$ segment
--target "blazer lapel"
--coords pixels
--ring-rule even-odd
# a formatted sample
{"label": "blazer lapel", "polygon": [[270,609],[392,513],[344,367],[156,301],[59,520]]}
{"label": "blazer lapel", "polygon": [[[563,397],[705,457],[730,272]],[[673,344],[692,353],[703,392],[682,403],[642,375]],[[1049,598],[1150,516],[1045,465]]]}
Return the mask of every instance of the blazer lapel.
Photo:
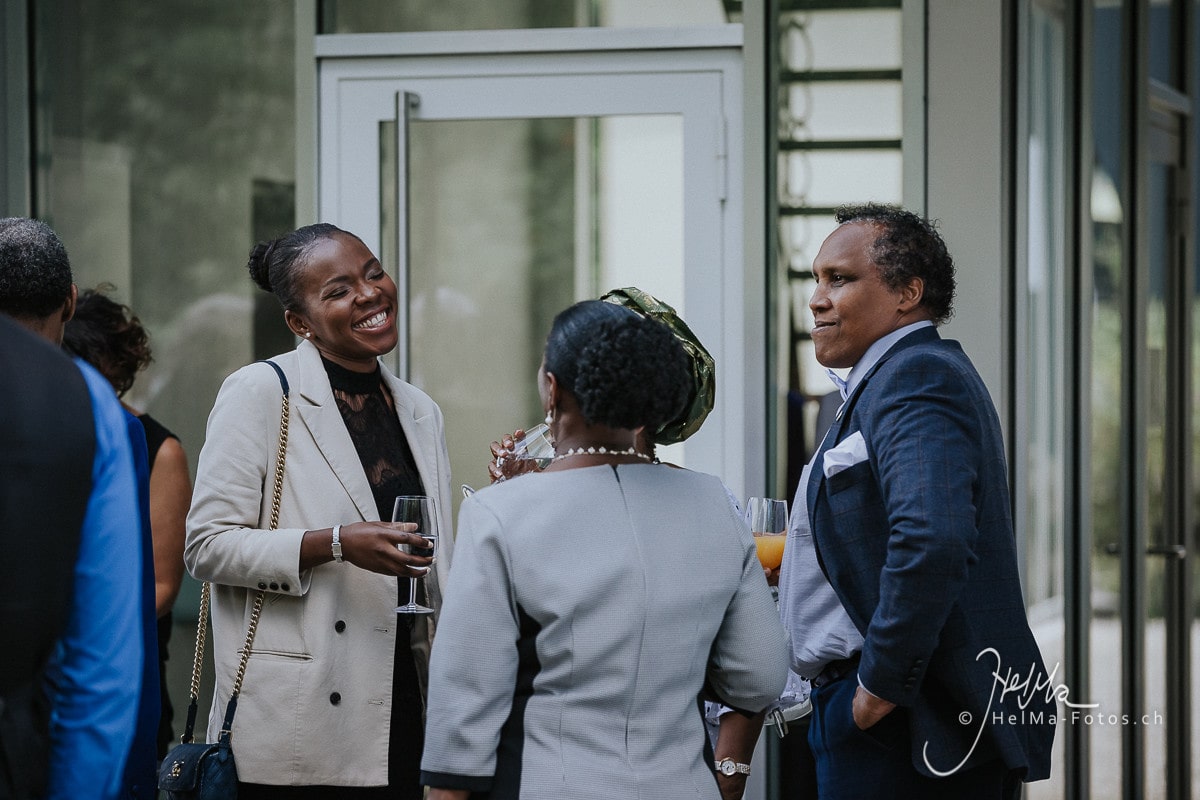
{"label": "blazer lapel", "polygon": [[359,457],[338,408],[318,351],[306,340],[297,347],[299,374],[296,389],[300,402],[295,404],[299,416],[331,470],[352,500],[364,520],[378,520],[378,510]]}
{"label": "blazer lapel", "polygon": [[439,492],[438,458],[437,445],[433,434],[432,417],[418,418],[409,393],[408,385],[394,376],[387,368],[383,367],[384,381],[394,400],[399,421],[413,453],[426,495],[436,497]]}
{"label": "blazer lapel", "polygon": [[883,364],[895,354],[908,347],[941,339],[935,327],[924,327],[910,333],[897,342],[883,354],[867,373],[844,402],[813,460],[812,471],[816,473],[815,477],[810,475],[807,497],[810,528],[816,541],[815,509],[820,490],[825,480],[823,468],[823,458],[826,451],[837,444],[845,435],[849,421],[853,414],[854,408],[870,380]]}

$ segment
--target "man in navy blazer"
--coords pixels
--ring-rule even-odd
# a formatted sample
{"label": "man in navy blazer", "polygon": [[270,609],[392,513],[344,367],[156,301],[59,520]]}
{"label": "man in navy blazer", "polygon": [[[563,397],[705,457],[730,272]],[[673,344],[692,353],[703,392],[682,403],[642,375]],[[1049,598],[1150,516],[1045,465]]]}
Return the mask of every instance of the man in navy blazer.
{"label": "man in navy blazer", "polygon": [[793,641],[793,670],[812,680],[814,714],[810,730],[822,800],[874,797],[1016,798],[1021,782],[1048,777],[1056,711],[1052,682],[1028,624],[1019,579],[1004,446],[998,416],[984,383],[958,343],[940,338],[936,326],[950,317],[954,290],[954,264],[937,230],[921,217],[895,207],[868,205],[838,210],[839,227],[825,240],[813,264],[817,285],[810,302],[816,359],[827,368],[849,368],[842,407],[798,487],[781,581],[781,610]]}

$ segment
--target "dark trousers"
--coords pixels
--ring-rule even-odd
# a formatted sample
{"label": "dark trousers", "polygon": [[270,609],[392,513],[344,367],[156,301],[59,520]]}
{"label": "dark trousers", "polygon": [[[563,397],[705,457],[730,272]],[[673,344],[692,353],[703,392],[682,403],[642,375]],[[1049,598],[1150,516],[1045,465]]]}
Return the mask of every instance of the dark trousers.
{"label": "dark trousers", "polygon": [[[808,739],[811,716],[789,723],[789,731],[785,737],[777,740],[779,744],[780,767],[779,772],[781,800],[817,800],[818,796],[816,774],[816,765]],[[762,735],[774,738],[774,734],[768,731]]]}
{"label": "dark trousers", "polygon": [[858,685],[857,672],[853,671],[841,679],[812,690],[813,710],[809,738],[816,764],[817,781],[821,800],[861,800],[865,798],[903,800],[918,798],[925,800],[1015,800],[1020,794],[1020,781],[998,759],[943,778],[930,778],[918,772],[912,762],[912,746],[906,710],[898,707],[867,731],[859,730],[853,721],[852,702]]}

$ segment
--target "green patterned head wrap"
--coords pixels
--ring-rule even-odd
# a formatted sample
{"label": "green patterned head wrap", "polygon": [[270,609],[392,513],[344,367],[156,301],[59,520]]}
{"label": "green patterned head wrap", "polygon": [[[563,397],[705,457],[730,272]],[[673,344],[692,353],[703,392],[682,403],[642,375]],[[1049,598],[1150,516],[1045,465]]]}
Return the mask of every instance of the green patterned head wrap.
{"label": "green patterned head wrap", "polygon": [[628,308],[642,315],[656,320],[667,326],[679,341],[688,357],[692,383],[687,402],[678,416],[660,426],[653,436],[654,443],[666,445],[682,442],[698,430],[714,406],[715,398],[715,361],[685,322],[680,318],[672,307],[634,286],[608,291],[600,300]]}

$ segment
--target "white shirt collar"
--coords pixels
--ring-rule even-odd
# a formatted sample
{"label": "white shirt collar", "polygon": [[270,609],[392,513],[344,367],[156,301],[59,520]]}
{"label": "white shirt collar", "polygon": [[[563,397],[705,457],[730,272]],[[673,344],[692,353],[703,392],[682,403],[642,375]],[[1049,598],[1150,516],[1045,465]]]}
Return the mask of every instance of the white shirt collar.
{"label": "white shirt collar", "polygon": [[909,334],[919,329],[934,326],[933,322],[929,320],[924,320],[909,324],[895,330],[872,343],[865,353],[851,369],[846,379],[846,387],[847,396],[852,394],[865,375],[869,372],[885,353],[889,351],[896,343]]}

